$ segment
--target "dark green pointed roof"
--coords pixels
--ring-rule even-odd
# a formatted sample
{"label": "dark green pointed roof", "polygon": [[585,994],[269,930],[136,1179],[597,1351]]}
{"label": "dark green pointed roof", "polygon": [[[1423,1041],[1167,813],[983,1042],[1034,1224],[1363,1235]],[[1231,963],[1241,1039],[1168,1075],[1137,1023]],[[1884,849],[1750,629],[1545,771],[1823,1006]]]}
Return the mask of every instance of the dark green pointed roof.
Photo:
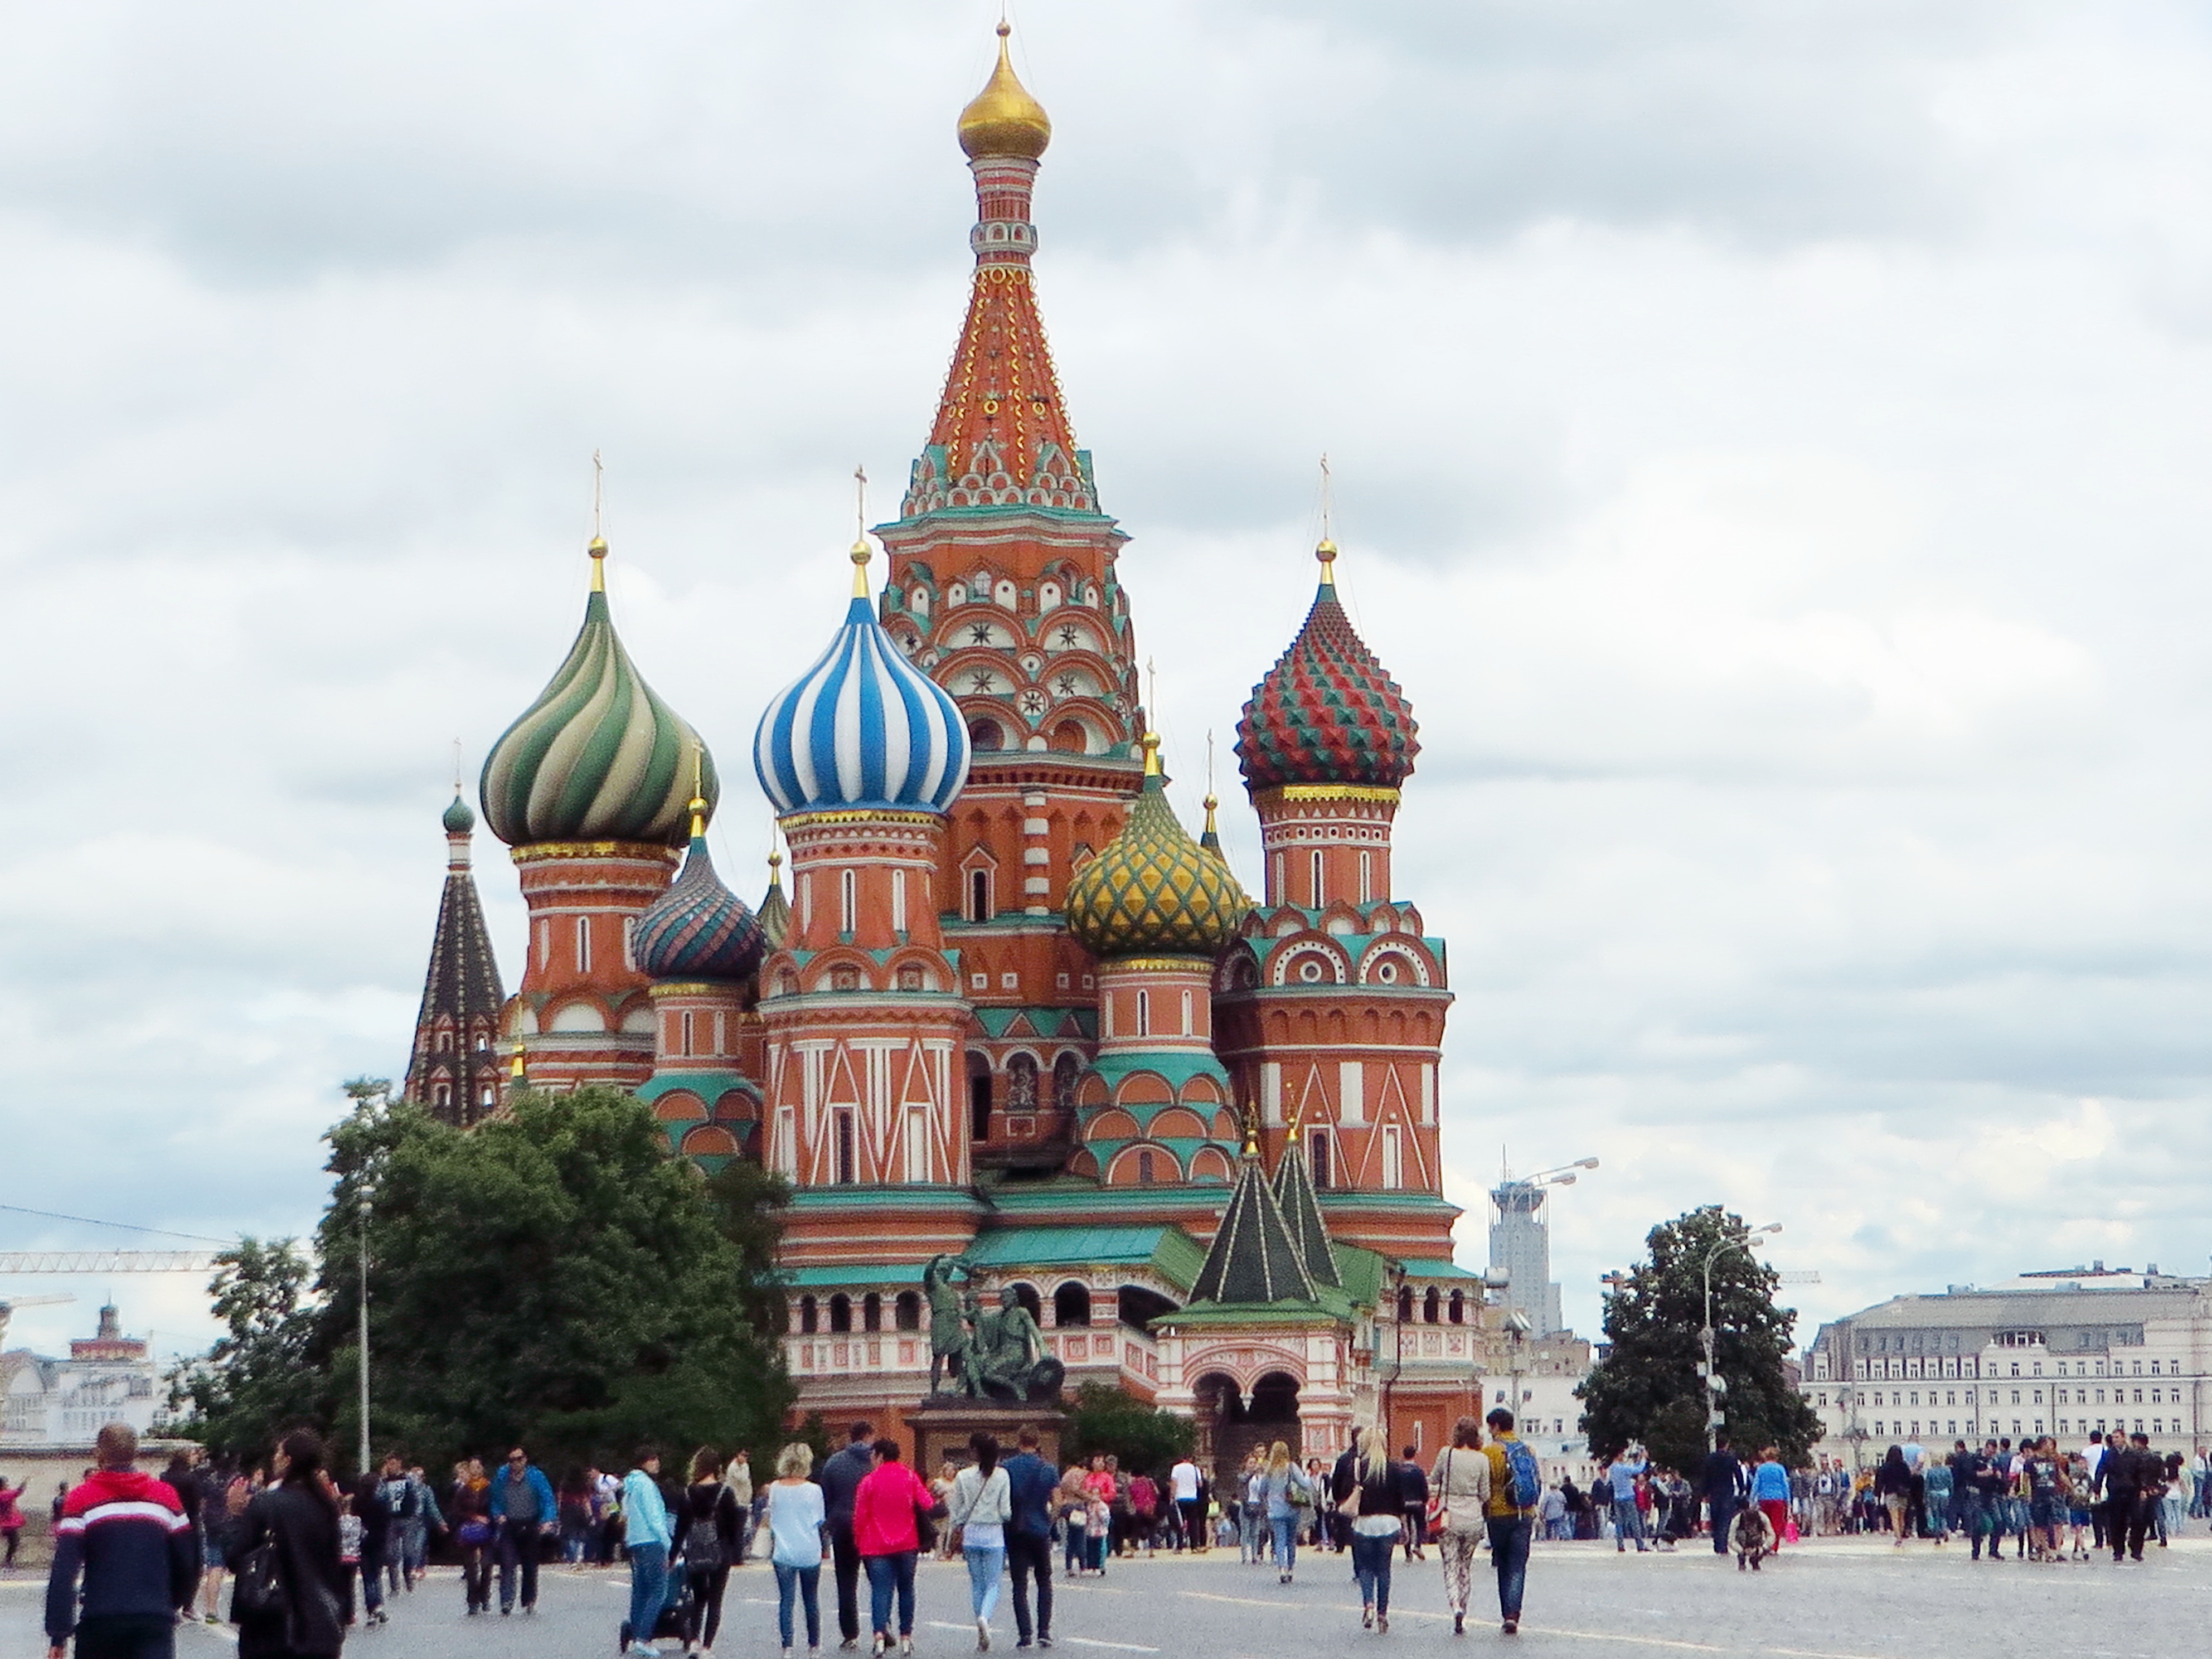
{"label": "dark green pointed roof", "polygon": [[1273,1178],[1273,1194],[1287,1229],[1315,1285],[1339,1288],[1342,1286],[1313,1184],[1303,1137],[1294,1130],[1287,1143]]}
{"label": "dark green pointed roof", "polygon": [[1228,1206],[1192,1289],[1191,1304],[1264,1304],[1285,1301],[1312,1302],[1316,1285],[1271,1191],[1258,1158],[1248,1151]]}

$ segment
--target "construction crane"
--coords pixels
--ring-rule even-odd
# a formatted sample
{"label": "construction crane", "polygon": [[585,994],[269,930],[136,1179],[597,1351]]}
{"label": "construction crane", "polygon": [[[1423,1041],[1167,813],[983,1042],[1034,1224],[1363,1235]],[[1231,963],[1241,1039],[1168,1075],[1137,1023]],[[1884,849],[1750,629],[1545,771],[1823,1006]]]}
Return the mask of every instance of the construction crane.
{"label": "construction crane", "polygon": [[212,1271],[216,1264],[216,1254],[204,1251],[52,1251],[0,1252],[0,1274],[27,1276],[87,1273],[110,1274]]}
{"label": "construction crane", "polygon": [[59,1305],[73,1303],[76,1298],[70,1295],[40,1295],[0,1300],[0,1350],[4,1350],[6,1333],[13,1314],[17,1308],[34,1306]]}

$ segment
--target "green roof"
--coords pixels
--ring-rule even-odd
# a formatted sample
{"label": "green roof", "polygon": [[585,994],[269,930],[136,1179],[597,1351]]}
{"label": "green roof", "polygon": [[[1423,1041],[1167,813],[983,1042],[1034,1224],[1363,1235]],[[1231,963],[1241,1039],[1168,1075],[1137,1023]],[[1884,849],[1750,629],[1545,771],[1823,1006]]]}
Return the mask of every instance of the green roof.
{"label": "green roof", "polygon": [[1226,1070],[1213,1055],[1168,1052],[1109,1054],[1096,1060],[1092,1069],[1112,1087],[1138,1073],[1152,1073],[1167,1082],[1180,1099],[1181,1090],[1195,1077],[1205,1075],[1227,1085],[1229,1079]]}
{"label": "green roof", "polygon": [[1421,1260],[1408,1259],[1401,1263],[1407,1278],[1452,1279],[1481,1279],[1484,1273],[1462,1267],[1450,1261]]}
{"label": "green roof", "polygon": [[1311,1303],[1317,1289],[1297,1244],[1283,1218],[1256,1154],[1249,1154],[1243,1161],[1237,1182],[1192,1291],[1193,1303],[1235,1306],[1260,1306],[1289,1301]]}
{"label": "green roof", "polygon": [[1370,1308],[1377,1306],[1391,1259],[1364,1247],[1332,1241],[1330,1248],[1343,1291],[1355,1304]]}
{"label": "green roof", "polygon": [[1193,1283],[1204,1260],[1204,1250],[1178,1228],[1157,1226],[1014,1227],[987,1231],[977,1237],[966,1253],[967,1261],[999,1268],[1033,1268],[1095,1266],[1149,1266],[1185,1291]]}
{"label": "green roof", "polygon": [[906,1264],[859,1264],[805,1267],[785,1271],[781,1276],[785,1283],[799,1288],[889,1285],[919,1285],[922,1280],[923,1263]]}

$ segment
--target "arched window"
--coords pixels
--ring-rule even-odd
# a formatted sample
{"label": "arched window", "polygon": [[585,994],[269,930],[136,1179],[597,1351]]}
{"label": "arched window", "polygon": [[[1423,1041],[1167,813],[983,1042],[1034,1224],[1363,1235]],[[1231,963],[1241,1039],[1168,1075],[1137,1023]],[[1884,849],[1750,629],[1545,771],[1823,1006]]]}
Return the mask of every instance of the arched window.
{"label": "arched window", "polygon": [[1004,748],[1003,731],[997,722],[988,719],[980,719],[970,722],[969,729],[971,748],[977,751],[995,751]]}
{"label": "arched window", "polygon": [[1448,1314],[1449,1322],[1455,1324],[1464,1323],[1465,1297],[1462,1291],[1455,1290],[1451,1292],[1449,1301]]}
{"label": "arched window", "polygon": [[988,1139],[993,1104],[993,1087],[989,1062],[985,1055],[971,1051],[968,1057],[971,1141],[982,1142]]}
{"label": "arched window", "polygon": [[1401,1286],[1397,1297],[1397,1318],[1402,1323],[1412,1322],[1413,1308],[1413,1294],[1410,1286]]}
{"label": "arched window", "polygon": [[848,934],[857,932],[857,872],[848,868],[840,872],[841,931]]}
{"label": "arched window", "polygon": [[1011,1057],[1007,1064],[1007,1090],[1006,1109],[1010,1112],[1032,1112],[1036,1107],[1038,1070],[1036,1060],[1027,1054],[1018,1053]]}
{"label": "arched window", "polygon": [[446,1054],[453,1051],[453,1033],[447,1030],[441,1030],[436,1034],[434,1046],[436,1053]]}
{"label": "arched window", "polygon": [[1331,1185],[1331,1144],[1328,1134],[1316,1130],[1308,1136],[1308,1147],[1312,1178],[1316,1189],[1326,1189]]}
{"label": "arched window", "polygon": [[802,1296],[799,1301],[799,1328],[801,1334],[813,1334],[817,1333],[819,1327],[819,1315],[817,1299],[811,1295]]}
{"label": "arched window", "polygon": [[1071,719],[1062,720],[1054,727],[1049,740],[1051,748],[1054,751],[1079,754],[1085,752],[1088,744],[1086,729],[1080,721]]}
{"label": "arched window", "polygon": [[829,1324],[830,1334],[849,1334],[852,1329],[852,1307],[849,1297],[842,1292],[835,1294],[830,1297],[829,1307]]}
{"label": "arched window", "polygon": [[908,1332],[917,1331],[921,1328],[921,1299],[918,1292],[910,1290],[898,1292],[894,1304],[894,1321],[896,1330]]}
{"label": "arched window", "polygon": [[1078,1085],[1081,1069],[1080,1060],[1073,1053],[1064,1053],[1054,1061],[1053,1105],[1057,1111],[1072,1113],[1076,1109]]}
{"label": "arched window", "polygon": [[1432,1325],[1440,1322],[1440,1292],[1436,1286],[1431,1285],[1425,1291],[1423,1299],[1423,1322]]}
{"label": "arched window", "polygon": [[1136,994],[1136,1034],[1140,1036],[1151,1035],[1151,1007],[1149,992],[1140,988]]}
{"label": "arched window", "polygon": [[874,1333],[881,1330],[882,1299],[879,1293],[872,1291],[865,1294],[862,1304],[862,1323],[864,1332]]}
{"label": "arched window", "polygon": [[1042,1324],[1042,1300],[1036,1287],[1025,1282],[1016,1283],[1012,1287],[1018,1304],[1029,1312],[1032,1319]]}
{"label": "arched window", "polygon": [[1091,1321],[1091,1297],[1087,1286],[1079,1281],[1071,1280],[1060,1285],[1054,1293],[1054,1324],[1059,1328],[1086,1328]]}
{"label": "arched window", "polygon": [[990,875],[988,870],[977,869],[970,872],[969,880],[969,921],[988,922],[992,917],[992,900]]}

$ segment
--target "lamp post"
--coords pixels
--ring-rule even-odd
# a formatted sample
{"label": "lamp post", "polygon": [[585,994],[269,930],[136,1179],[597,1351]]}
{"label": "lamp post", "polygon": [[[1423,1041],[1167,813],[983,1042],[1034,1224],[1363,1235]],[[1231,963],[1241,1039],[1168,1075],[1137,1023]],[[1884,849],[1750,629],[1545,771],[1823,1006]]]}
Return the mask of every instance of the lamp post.
{"label": "lamp post", "polygon": [[358,1314],[359,1424],[358,1468],[363,1474],[371,1471],[368,1291],[367,1233],[374,1191],[365,1177],[358,1186],[358,1273],[359,1304]]}
{"label": "lamp post", "polygon": [[1528,1438],[1526,1424],[1522,1422],[1523,1392],[1521,1382],[1525,1360],[1525,1340],[1534,1323],[1519,1306],[1509,1310],[1504,1322],[1509,1342],[1509,1370],[1510,1380],[1510,1409],[1513,1412],[1515,1427],[1524,1440]]}
{"label": "lamp post", "polygon": [[1725,1381],[1716,1375],[1716,1338],[1711,1310],[1711,1273],[1717,1258],[1732,1249],[1741,1249],[1748,1253],[1750,1238],[1761,1235],[1780,1234],[1783,1224],[1775,1223],[1752,1229],[1744,1239],[1726,1239],[1707,1254],[1704,1265],[1704,1322],[1701,1335],[1705,1355],[1703,1377],[1706,1411],[1705,1432],[1709,1453],[1717,1448],[1717,1396],[1725,1392]]}

